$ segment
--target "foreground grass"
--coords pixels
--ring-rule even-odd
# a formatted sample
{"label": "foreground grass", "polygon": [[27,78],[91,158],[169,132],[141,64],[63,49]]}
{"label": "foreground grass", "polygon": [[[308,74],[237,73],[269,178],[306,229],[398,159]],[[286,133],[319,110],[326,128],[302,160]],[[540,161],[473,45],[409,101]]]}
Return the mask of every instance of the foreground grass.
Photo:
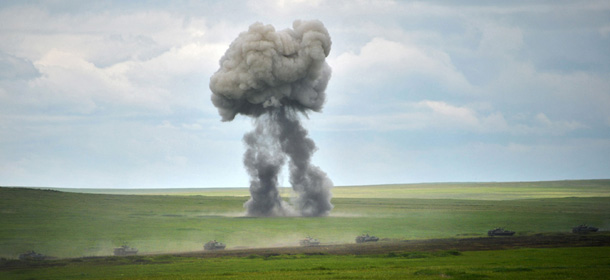
{"label": "foreground grass", "polygon": [[213,239],[219,240],[231,247],[244,246],[253,247],[297,245],[298,240],[307,235],[313,236],[325,243],[342,243],[353,242],[355,236],[364,233],[370,233],[383,238],[408,239],[439,238],[461,236],[481,236],[494,226],[504,226],[521,234],[537,232],[568,232],[573,226],[583,223],[589,223],[605,229],[609,225],[610,197],[585,197],[530,199],[503,201],[442,199],[374,198],[334,198],[332,202],[335,206],[330,216],[321,218],[244,218],[243,205],[247,197],[128,195],[87,194],[12,188],[0,188],[0,257],[13,258],[30,249],[50,256],[65,257],[112,255],[112,248],[124,244],[136,247],[143,253],[201,250],[203,243]]}
{"label": "foreground grass", "polygon": [[17,261],[6,261],[0,268],[0,279],[442,279],[447,278],[462,279],[605,279],[610,273],[610,247],[605,247],[577,248],[530,249],[463,252],[452,251],[440,252],[399,252],[376,256],[282,255],[263,257],[254,255],[243,258],[203,258],[164,256],[111,257],[94,259],[78,259],[24,263]]}

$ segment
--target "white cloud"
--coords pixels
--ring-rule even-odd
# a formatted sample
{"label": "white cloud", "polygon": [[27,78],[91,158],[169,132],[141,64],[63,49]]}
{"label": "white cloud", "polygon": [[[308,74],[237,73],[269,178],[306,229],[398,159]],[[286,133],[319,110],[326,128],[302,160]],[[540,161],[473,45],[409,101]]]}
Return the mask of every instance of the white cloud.
{"label": "white cloud", "polygon": [[518,106],[524,111],[532,114],[543,112],[548,116],[565,121],[578,120],[592,124],[599,125],[601,120],[610,120],[610,111],[606,109],[610,107],[610,80],[608,74],[589,73],[581,71],[564,73],[560,72],[546,72],[536,69],[532,63],[513,60],[507,60],[502,70],[492,82],[482,87],[481,92],[485,92],[486,98],[500,106],[510,108]]}
{"label": "white cloud", "polygon": [[[208,80],[231,41],[255,21],[273,24],[279,29],[288,28],[294,19],[322,19],[330,33],[334,44],[328,61],[334,67],[324,114],[311,113],[311,130],[320,149],[316,157],[334,181],[360,183],[454,180],[471,180],[484,173],[489,180],[570,177],[601,177],[608,173],[597,166],[608,166],[607,132],[610,125],[610,81],[605,45],[610,31],[606,15],[610,7],[609,1],[589,1],[585,3],[502,3],[489,4],[388,1],[293,1],[272,0],[242,2],[213,1],[125,6],[121,3],[68,5],[41,3],[1,5],[0,12],[0,174],[1,184],[41,184],[57,186],[86,186],[95,180],[101,186],[239,186],[248,182],[241,164],[242,134],[252,128],[249,118],[241,117],[230,123],[222,123],[209,99]],[[542,164],[549,164],[548,170],[534,170]],[[546,60],[561,66],[544,66]]]}
{"label": "white cloud", "polygon": [[468,87],[468,83],[460,73],[456,71],[450,59],[449,55],[439,50],[419,47],[415,44],[407,42],[400,42],[390,41],[383,38],[375,38],[363,46],[358,54],[349,52],[340,54],[337,58],[331,61],[334,70],[340,78],[349,79],[354,83],[391,83],[398,79],[405,79],[408,75],[419,74],[430,76],[449,87],[465,88]]}
{"label": "white cloud", "polygon": [[391,131],[404,130],[412,132],[434,130],[440,133],[459,131],[482,134],[530,135],[534,136],[545,135],[564,135],[573,131],[588,128],[577,121],[554,121],[550,119],[542,112],[532,116],[512,116],[508,121],[502,113],[497,111],[487,112],[478,111],[476,107],[457,106],[441,101],[424,100],[416,103],[406,103],[394,108],[392,112],[380,114],[340,115],[319,117],[318,129],[333,131]]}
{"label": "white cloud", "polygon": [[446,123],[452,123],[458,125],[473,127],[479,126],[479,120],[476,116],[475,112],[469,108],[452,106],[444,102],[432,101],[423,101],[417,104],[418,107],[423,107],[429,109],[431,109],[435,119],[441,122]]}
{"label": "white cloud", "polygon": [[[226,47],[225,43],[218,42],[214,28],[208,28],[203,19],[192,19],[187,22],[182,18],[160,11],[119,14],[97,13],[89,15],[76,14],[52,15],[39,7],[27,6],[0,11],[5,22],[10,22],[0,34],[1,41],[0,48],[30,61],[42,75],[29,83],[28,88],[21,88],[20,97],[8,96],[8,91],[2,90],[5,102],[26,102],[17,105],[43,107],[62,107],[66,110],[79,113],[91,113],[102,108],[134,106],[166,113],[174,106],[194,107],[192,100],[185,100],[185,95],[202,101],[208,99],[199,97],[205,95],[207,81],[205,77],[213,73]],[[205,36],[209,29],[213,36],[208,43]],[[26,21],[16,19],[26,16],[32,20]]]}

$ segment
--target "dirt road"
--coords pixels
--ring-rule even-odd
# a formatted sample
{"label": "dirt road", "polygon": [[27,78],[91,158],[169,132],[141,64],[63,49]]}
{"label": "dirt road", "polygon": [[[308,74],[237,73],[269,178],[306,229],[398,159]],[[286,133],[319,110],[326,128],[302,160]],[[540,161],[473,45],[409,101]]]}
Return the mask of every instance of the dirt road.
{"label": "dirt road", "polygon": [[597,246],[610,246],[610,234],[606,233],[587,234],[583,235],[556,233],[554,234],[541,234],[521,236],[499,237],[458,238],[440,239],[412,240],[395,240],[356,244],[323,245],[308,247],[253,248],[245,249],[232,249],[217,251],[202,251],[172,254],[179,256],[204,257],[204,258],[213,257],[231,256],[242,257],[253,255],[268,256],[287,254],[307,254],[352,255],[383,254],[394,252],[455,250],[460,251],[496,250],[522,248],[580,247]]}

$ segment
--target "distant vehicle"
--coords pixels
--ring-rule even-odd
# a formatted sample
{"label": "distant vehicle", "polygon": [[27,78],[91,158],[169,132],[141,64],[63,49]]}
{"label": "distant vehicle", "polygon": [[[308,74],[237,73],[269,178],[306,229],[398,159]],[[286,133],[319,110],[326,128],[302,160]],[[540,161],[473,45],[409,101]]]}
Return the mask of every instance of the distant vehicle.
{"label": "distant vehicle", "polygon": [[299,241],[300,246],[316,246],[320,244],[320,242],[318,240],[308,236],[308,237]]}
{"label": "distant vehicle", "polygon": [[215,240],[211,241],[210,241],[204,244],[204,250],[224,250],[226,247],[226,245]]}
{"label": "distant vehicle", "polygon": [[488,231],[488,236],[511,236],[515,234],[515,232],[513,231],[506,230],[502,228],[496,228]]}
{"label": "distant vehicle", "polygon": [[597,227],[589,226],[588,226],[585,224],[574,227],[572,229],[573,234],[574,233],[583,233],[596,232],[599,230]]}
{"label": "distant vehicle", "polygon": [[19,255],[19,259],[22,260],[44,260],[48,258],[44,255],[36,252],[32,250],[25,253]]}
{"label": "distant vehicle", "polygon": [[356,237],[356,243],[372,242],[376,242],[380,239],[378,237],[372,236],[367,235],[369,234],[365,234]]}
{"label": "distant vehicle", "polygon": [[124,256],[135,255],[138,253],[138,249],[134,248],[132,248],[126,245],[122,245],[121,247],[114,248],[114,255],[117,256]]}

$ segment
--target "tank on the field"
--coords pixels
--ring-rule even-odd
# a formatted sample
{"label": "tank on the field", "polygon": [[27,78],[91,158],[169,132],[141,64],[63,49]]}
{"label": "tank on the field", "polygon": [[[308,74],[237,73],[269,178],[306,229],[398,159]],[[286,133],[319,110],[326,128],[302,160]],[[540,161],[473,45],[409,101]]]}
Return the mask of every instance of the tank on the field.
{"label": "tank on the field", "polygon": [[320,244],[320,242],[316,239],[308,236],[304,239],[300,240],[299,243],[302,246],[316,246]]}
{"label": "tank on the field", "polygon": [[138,253],[138,249],[130,247],[126,245],[122,245],[121,247],[114,248],[114,255],[117,256],[124,256],[135,255]]}
{"label": "tank on the field", "polygon": [[356,239],[356,243],[373,242],[375,242],[379,240],[379,238],[375,236],[369,236],[369,234],[362,234],[364,235],[357,236]]}
{"label": "tank on the field", "polygon": [[19,259],[22,260],[45,260],[47,257],[45,255],[38,253],[36,253],[36,252],[32,250],[25,253],[19,255]]}
{"label": "tank on the field", "polygon": [[597,232],[599,229],[597,227],[589,226],[585,224],[584,224],[572,228],[572,232],[575,233],[582,233]]}
{"label": "tank on the field", "polygon": [[226,245],[220,242],[218,242],[215,240],[211,241],[210,241],[204,244],[204,250],[224,250],[226,247]]}
{"label": "tank on the field", "polygon": [[502,228],[496,228],[488,231],[488,236],[511,236],[515,234],[515,232],[513,231],[506,230]]}

